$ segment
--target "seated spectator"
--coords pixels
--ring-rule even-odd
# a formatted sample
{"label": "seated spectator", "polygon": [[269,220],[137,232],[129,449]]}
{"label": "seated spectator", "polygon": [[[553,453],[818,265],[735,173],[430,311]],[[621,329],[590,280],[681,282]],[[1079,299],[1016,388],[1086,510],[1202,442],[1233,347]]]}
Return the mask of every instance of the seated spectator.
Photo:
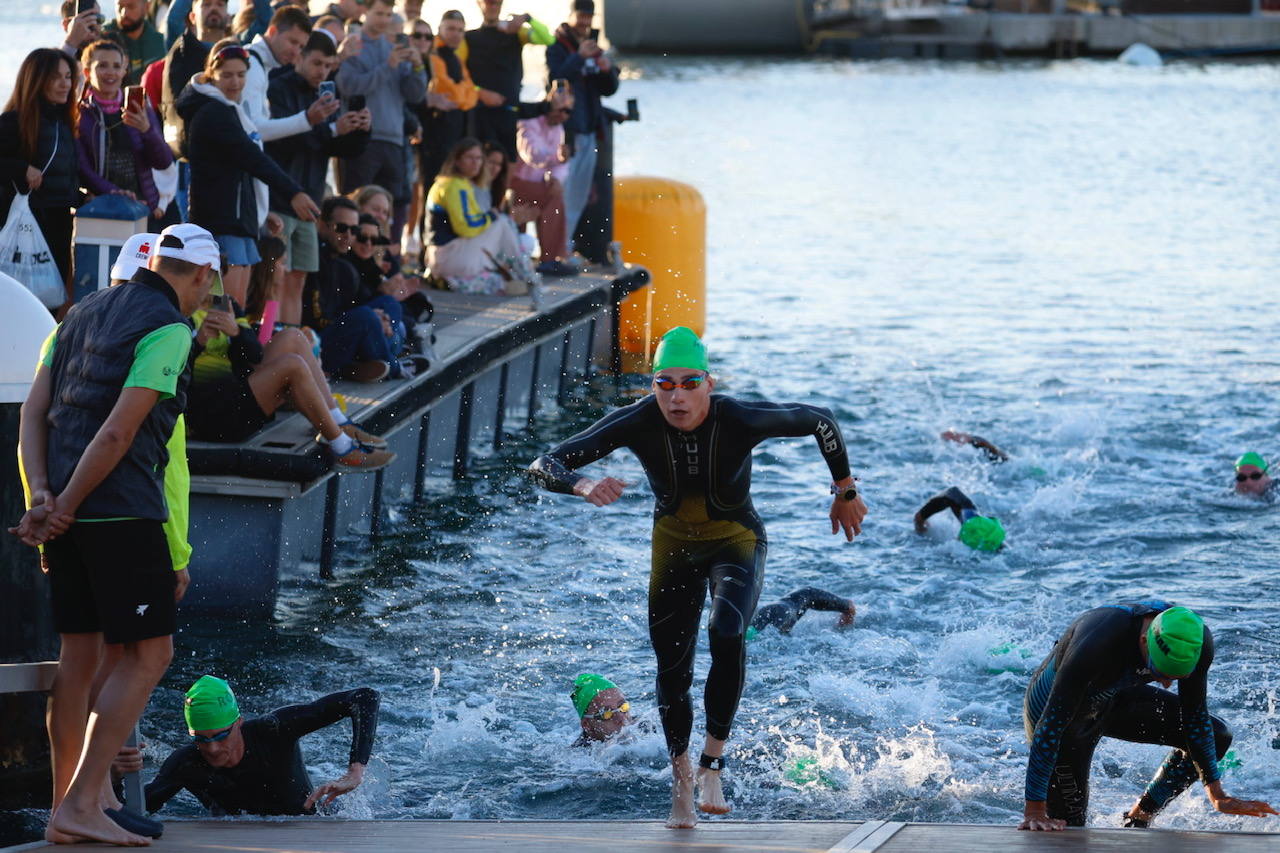
{"label": "seated spectator", "polygon": [[[369,140],[370,113],[366,110],[345,113],[332,123],[326,121],[313,125],[307,133],[267,143],[264,150],[315,200],[326,196],[325,183],[330,158],[358,155]],[[288,250],[287,257],[288,270],[280,296],[280,321],[292,324],[301,323],[302,295],[307,275],[319,271],[318,240],[315,223],[304,221],[293,215],[291,200],[280,192],[270,193],[270,209],[280,217]],[[336,49],[326,34],[312,32],[294,67],[273,75],[268,90],[268,99],[273,116],[294,115],[316,101],[320,84],[325,81],[336,64]],[[339,100],[327,94],[324,98],[336,105]]]}
{"label": "seated spectator", "polygon": [[190,162],[189,219],[214,234],[230,266],[225,281],[228,291],[241,305],[246,298],[249,268],[259,260],[256,241],[268,214],[267,186],[288,198],[295,215],[302,221],[313,221],[319,210],[306,192],[263,151],[259,133],[240,102],[249,60],[245,47],[228,38],[215,45],[208,58],[204,72],[194,78],[178,98],[178,111],[185,122],[181,148]]}
{"label": "seated spectator", "polygon": [[577,269],[559,260],[565,253],[567,236],[567,222],[564,197],[564,181],[568,172],[568,148],[566,144],[564,124],[573,109],[573,96],[567,92],[560,95],[551,94],[552,109],[543,116],[518,121],[516,142],[520,159],[512,171],[510,182],[517,204],[532,206],[536,212],[537,231],[541,255],[537,271],[545,275],[560,276],[576,274]]}
{"label": "seated spectator", "polygon": [[242,314],[242,309],[230,296],[214,297],[191,317],[198,330],[193,342],[194,363],[185,416],[192,439],[220,442],[242,442],[273,419],[275,411],[288,401],[318,429],[339,465],[362,470],[377,470],[395,458],[385,450],[385,441],[359,428],[341,412],[315,359],[309,339],[298,329],[285,329],[275,334],[264,348]]}
{"label": "seated spectator", "polygon": [[389,242],[382,234],[377,221],[369,214],[361,213],[358,220],[358,230],[353,239],[351,252],[348,258],[360,275],[363,289],[366,294],[374,294],[387,276],[391,273],[391,266],[386,257],[386,246]]}
{"label": "seated spectator", "polygon": [[158,232],[157,224],[166,214],[151,170],[167,168],[173,161],[172,153],[164,140],[159,117],[144,98],[131,109],[127,109],[122,88],[126,60],[124,52],[117,42],[103,39],[89,45],[85,52],[85,73],[89,80],[81,101],[77,144],[81,185],[94,195],[120,194],[146,204],[151,213],[150,228]]}
{"label": "seated spectator", "polygon": [[325,199],[318,228],[320,243],[320,270],[308,276],[303,301],[303,321],[320,335],[322,365],[327,373],[358,381],[371,382],[389,378],[408,378],[426,370],[429,362],[421,356],[399,357],[395,323],[403,320],[398,303],[370,305],[358,272],[348,258],[358,227],[359,216],[355,203],[346,197],[336,196]]}
{"label": "seated spectator", "polygon": [[386,189],[376,184],[369,184],[358,188],[347,195],[354,202],[360,215],[370,215],[376,222],[382,235],[389,237],[394,207],[394,200],[392,194]]}
{"label": "seated spectator", "polygon": [[63,0],[60,7],[62,28],[65,35],[61,50],[71,58],[79,57],[84,47],[102,37],[105,18],[98,3],[93,3],[92,7],[81,12],[77,12],[78,0]]}
{"label": "seated spectator", "polygon": [[126,52],[128,65],[123,85],[140,85],[145,69],[155,61],[163,59],[166,52],[164,39],[149,17],[147,0],[115,0],[117,17],[106,25],[103,32],[106,37],[118,41]]}
{"label": "seated spectator", "polygon": [[484,167],[485,160],[481,143],[468,137],[457,144],[450,153],[441,172],[427,194],[431,229],[428,263],[432,275],[446,280],[451,288],[465,292],[486,293],[523,293],[526,284],[538,280],[528,258],[523,254],[515,231],[499,221],[499,215],[496,211],[479,207],[475,182]]}
{"label": "seated spectator", "polygon": [[77,121],[77,100],[74,95],[77,66],[74,58],[59,50],[41,47],[31,52],[22,62],[9,100],[0,116],[0,212],[7,216],[14,188],[28,192],[31,209],[65,284],[68,303],[72,295],[72,242],[73,224],[71,208],[79,203],[77,154],[74,133]]}
{"label": "seated spectator", "polygon": [[495,142],[486,142],[482,145],[484,157],[484,166],[476,181],[477,205],[483,209],[502,209],[505,204],[506,193],[509,186],[510,166],[507,156],[501,145]]}

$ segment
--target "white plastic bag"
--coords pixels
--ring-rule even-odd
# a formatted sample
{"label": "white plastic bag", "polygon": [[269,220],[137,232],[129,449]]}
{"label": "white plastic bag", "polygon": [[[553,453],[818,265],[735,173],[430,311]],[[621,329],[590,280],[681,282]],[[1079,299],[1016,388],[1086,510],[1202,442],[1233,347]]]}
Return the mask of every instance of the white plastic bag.
{"label": "white plastic bag", "polygon": [[19,193],[14,196],[5,225],[0,231],[0,270],[23,284],[48,308],[57,308],[66,301],[66,290],[62,277],[35,218],[30,209],[28,195]]}

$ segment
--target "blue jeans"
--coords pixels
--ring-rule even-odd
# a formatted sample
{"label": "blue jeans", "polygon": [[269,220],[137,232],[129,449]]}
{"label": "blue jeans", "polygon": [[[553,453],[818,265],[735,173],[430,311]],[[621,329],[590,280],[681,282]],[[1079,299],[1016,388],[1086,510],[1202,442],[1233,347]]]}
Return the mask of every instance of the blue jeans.
{"label": "blue jeans", "polygon": [[364,306],[373,309],[381,309],[388,317],[391,323],[393,334],[389,343],[393,353],[398,354],[403,351],[404,346],[407,335],[407,331],[401,304],[388,294],[379,294]]}
{"label": "blue jeans", "polygon": [[380,318],[375,313],[372,307],[384,307],[372,303],[349,310],[335,323],[320,331],[322,367],[326,373],[336,374],[355,361],[383,361],[392,365],[392,376],[399,372],[396,355],[400,350],[392,348],[393,342],[385,336]]}

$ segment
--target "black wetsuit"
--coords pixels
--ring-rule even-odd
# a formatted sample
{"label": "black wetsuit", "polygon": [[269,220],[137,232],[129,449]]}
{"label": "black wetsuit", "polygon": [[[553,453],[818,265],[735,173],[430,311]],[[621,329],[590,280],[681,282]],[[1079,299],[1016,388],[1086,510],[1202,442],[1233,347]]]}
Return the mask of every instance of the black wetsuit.
{"label": "black wetsuit", "polygon": [[379,694],[370,688],[363,688],[331,694],[308,704],[285,707],[265,716],[246,720],[240,725],[246,748],[241,762],[233,768],[215,768],[206,763],[195,744],[186,744],[169,755],[154,780],[144,788],[147,811],[155,812],[184,787],[214,814],[298,815],[315,812],[303,807],[313,788],[298,743],[300,738],[349,716],[352,721],[352,743],[348,762],[368,765],[377,726]]}
{"label": "black wetsuit", "polygon": [[1094,749],[1103,736],[1174,747],[1146,789],[1139,803],[1144,812],[1155,813],[1200,777],[1206,785],[1220,778],[1218,763],[1233,739],[1225,723],[1206,711],[1207,673],[1215,655],[1212,635],[1206,626],[1200,661],[1191,675],[1177,681],[1177,693],[1147,684],[1156,677],[1138,650],[1143,620],[1172,606],[1159,600],[1094,608],[1073,621],[1033,676],[1024,698],[1024,723],[1031,746],[1026,777],[1025,799],[1046,802],[1049,817],[1065,820],[1071,826],[1084,826],[1087,811],[1089,772]]}
{"label": "black wetsuit", "polygon": [[930,498],[916,514],[920,517],[926,519],[931,516],[946,509],[950,510],[961,523],[977,514],[976,507],[972,501],[957,487],[951,486]]}
{"label": "black wetsuit", "polygon": [[762,587],[767,544],[764,527],[750,500],[751,450],[767,438],[814,435],[835,481],[849,476],[847,454],[839,428],[828,409],[796,403],[747,402],[712,394],[707,419],[692,432],[683,432],[667,424],[653,395],[611,413],[591,427],[535,460],[529,469],[547,490],[571,495],[580,476],[574,471],[624,446],[636,454],[644,468],[655,498],[649,601],[650,638],[658,660],[657,700],[669,752],[674,757],[686,752],[692,728],[692,705],[690,700],[696,633],[708,588],[713,599],[708,632],[712,663],[704,692],[707,732],[716,739],[727,739],[745,681],[745,635]]}
{"label": "black wetsuit", "polygon": [[846,612],[852,603],[847,599],[821,589],[809,587],[796,590],[777,602],[762,606],[757,611],[750,626],[758,631],[768,627],[775,627],[783,633],[788,633],[808,609],[832,612]]}

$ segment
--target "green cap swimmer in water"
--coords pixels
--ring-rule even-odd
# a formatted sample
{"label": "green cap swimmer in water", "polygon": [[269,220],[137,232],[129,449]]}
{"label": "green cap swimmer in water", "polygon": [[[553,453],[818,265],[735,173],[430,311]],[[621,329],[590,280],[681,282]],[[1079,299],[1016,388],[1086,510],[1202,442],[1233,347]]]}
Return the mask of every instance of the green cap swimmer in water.
{"label": "green cap swimmer in water", "polygon": [[580,719],[581,733],[573,746],[584,746],[591,742],[602,742],[612,738],[633,722],[630,712],[630,702],[614,682],[598,674],[584,673],[576,677],[570,698]]}
{"label": "green cap swimmer in water", "polygon": [[973,502],[957,487],[952,486],[930,498],[914,515],[914,525],[916,532],[923,535],[928,530],[928,518],[941,511],[949,509],[961,523],[958,538],[968,547],[981,551],[997,551],[1003,546],[1006,536],[1003,526],[998,519],[979,514]]}
{"label": "green cap swimmer in water", "polygon": [[1269,498],[1274,490],[1274,481],[1269,475],[1269,464],[1260,454],[1250,451],[1241,455],[1235,463],[1235,480],[1234,489],[1237,494],[1260,498]]}

